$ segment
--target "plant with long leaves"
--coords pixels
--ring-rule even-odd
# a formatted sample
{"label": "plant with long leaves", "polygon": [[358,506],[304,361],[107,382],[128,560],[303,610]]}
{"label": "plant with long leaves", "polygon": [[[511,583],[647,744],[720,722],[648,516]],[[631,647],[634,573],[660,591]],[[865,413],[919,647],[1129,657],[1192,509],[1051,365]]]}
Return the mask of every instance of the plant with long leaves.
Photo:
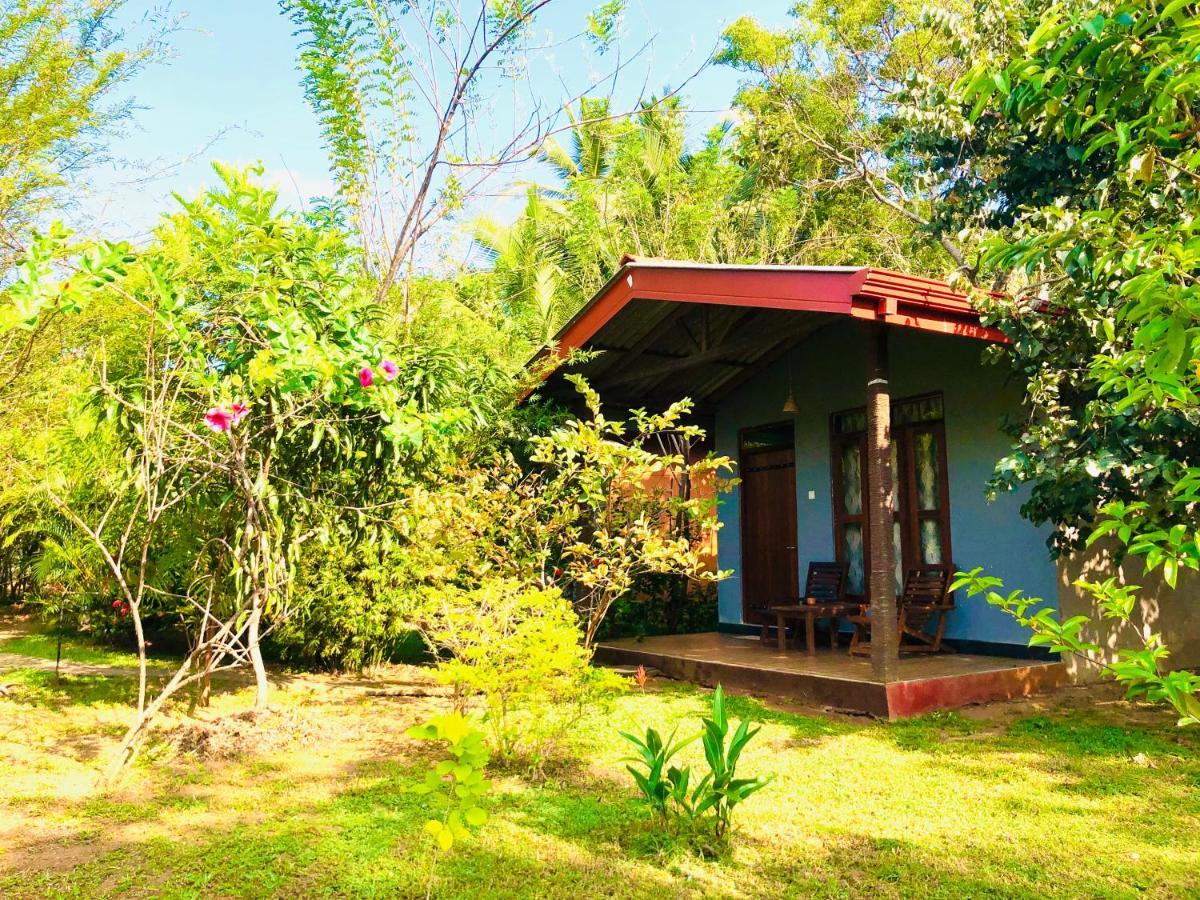
{"label": "plant with long leaves", "polygon": [[[690,769],[669,765],[670,761],[683,749],[698,738],[699,733],[676,741],[675,730],[664,740],[658,731],[652,727],[647,727],[644,738],[622,730],[619,734],[636,749],[637,755],[626,759],[626,767],[652,810],[664,820],[670,819],[674,806],[684,811],[691,818],[694,808],[687,793],[690,780]],[[642,769],[637,769],[633,763],[641,764]]]}
{"label": "plant with long leaves", "polygon": [[[771,782],[767,777],[738,778],[737,772],[739,761],[746,746],[761,729],[743,719],[731,733],[723,688],[718,684],[712,696],[710,716],[702,719],[703,731],[677,741],[674,730],[664,742],[658,730],[647,728],[644,739],[627,732],[620,732],[621,736],[636,748],[638,755],[627,758],[627,768],[647,803],[664,820],[679,818],[693,825],[710,819],[714,836],[720,841],[728,835],[734,808]],[[668,765],[673,758],[697,739],[701,741],[708,770],[699,781],[693,781],[691,767]],[[643,769],[635,768],[634,763],[639,763]]]}

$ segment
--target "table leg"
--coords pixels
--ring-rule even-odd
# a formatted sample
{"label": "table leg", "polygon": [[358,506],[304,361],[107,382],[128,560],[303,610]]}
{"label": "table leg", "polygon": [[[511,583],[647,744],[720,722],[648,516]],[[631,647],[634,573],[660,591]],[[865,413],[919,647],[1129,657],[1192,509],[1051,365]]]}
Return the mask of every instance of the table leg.
{"label": "table leg", "polygon": [[836,618],[832,618],[830,622],[830,644],[832,649],[837,649],[839,642],[839,620]]}
{"label": "table leg", "polygon": [[815,654],[815,615],[810,611],[805,616],[806,646],[807,652],[811,655]]}
{"label": "table leg", "polygon": [[777,633],[778,649],[782,652],[786,651],[786,624],[784,615],[780,613],[777,616]]}

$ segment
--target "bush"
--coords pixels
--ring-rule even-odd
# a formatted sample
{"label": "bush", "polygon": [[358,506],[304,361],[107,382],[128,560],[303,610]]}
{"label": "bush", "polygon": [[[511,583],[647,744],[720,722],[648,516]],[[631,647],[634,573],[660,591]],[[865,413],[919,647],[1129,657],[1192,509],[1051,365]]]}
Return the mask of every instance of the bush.
{"label": "bush", "polygon": [[478,695],[486,707],[485,721],[499,755],[510,760],[521,760],[537,770],[551,757],[564,750],[580,720],[627,685],[626,680],[610,671],[591,667],[591,651],[583,645],[577,613],[557,588],[529,588],[514,580],[487,580],[477,589],[465,591],[446,588],[430,595],[424,632],[431,645],[448,656],[438,664],[438,678],[453,687],[460,708]]}
{"label": "bush", "polygon": [[701,633],[717,630],[718,620],[716,583],[710,582],[691,582],[681,576],[657,574],[643,578],[633,593],[615,601],[597,632],[600,641],[632,637],[638,638],[656,635]]}
{"label": "bush", "polygon": [[327,544],[311,542],[305,548],[291,592],[294,598],[270,640],[281,657],[332,670],[356,671],[385,662],[417,661],[426,655],[424,645],[412,626],[412,604],[401,582],[405,563],[394,550],[390,552],[379,543],[351,546],[335,537]]}

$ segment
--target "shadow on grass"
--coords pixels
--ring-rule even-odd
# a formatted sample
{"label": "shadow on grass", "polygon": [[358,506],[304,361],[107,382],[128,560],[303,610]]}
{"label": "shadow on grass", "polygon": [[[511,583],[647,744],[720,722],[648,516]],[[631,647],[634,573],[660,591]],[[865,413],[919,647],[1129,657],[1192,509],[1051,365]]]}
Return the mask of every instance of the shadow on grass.
{"label": "shadow on grass", "polygon": [[[999,821],[994,842],[984,844],[978,835],[948,849],[945,835],[925,842],[886,836],[895,821],[872,834],[870,821],[850,832],[821,834],[820,843],[776,841],[740,832],[734,837],[735,852],[715,863],[703,861],[658,826],[625,781],[574,769],[568,782],[534,786],[511,778],[486,801],[493,818],[476,837],[438,858],[434,894],[439,897],[662,896],[723,893],[720,885],[753,896],[827,896],[1034,897],[1048,894],[1107,896],[1145,891],[1179,895],[1189,890],[1177,872],[1155,873],[1145,886],[1146,869],[1134,857],[1079,862],[1071,869],[1060,850],[1015,843]],[[423,778],[428,761],[411,749],[402,760],[369,751],[320,776],[333,795],[313,803],[295,797],[295,774],[266,760],[247,760],[222,777],[250,783],[250,819],[242,822],[220,784],[206,779],[207,796],[186,795],[177,782],[161,784],[149,799],[88,799],[70,810],[88,820],[78,836],[58,839],[62,846],[89,839],[98,826],[110,842],[97,856],[67,871],[0,875],[0,892],[12,895],[133,893],[182,896],[423,896],[433,857],[421,826],[430,814],[426,800],[409,790]],[[914,819],[946,815],[954,797],[929,798],[929,811],[913,810]],[[1157,823],[1161,833],[1177,832],[1190,815],[1179,809]],[[195,824],[181,831],[178,820],[169,828],[125,830],[124,825],[150,825],[195,814]],[[1132,839],[1140,829],[1125,821],[1103,825]],[[970,759],[1008,751],[969,745]],[[1023,746],[1032,739],[1019,728],[1010,742]],[[752,801],[737,814],[743,823],[755,814]],[[909,727],[958,727],[937,719]],[[949,761],[954,754],[935,748],[936,764]],[[711,880],[702,884],[688,881],[695,870]],[[886,726],[864,726],[873,735],[887,734]],[[749,869],[739,845],[757,860]],[[779,724],[792,725],[790,713]]]}
{"label": "shadow on grass", "polygon": [[789,857],[769,859],[760,870],[763,883],[787,885],[786,897],[843,897],[996,898],[1040,898],[1061,893],[1066,896],[1112,896],[1112,881],[1107,881],[1107,890],[1092,893],[1084,878],[1072,885],[1054,884],[1043,869],[1015,852],[971,846],[968,863],[958,856],[961,864],[934,849],[914,841],[861,834],[829,836],[820,846]]}
{"label": "shadow on grass", "polygon": [[[71,706],[126,705],[132,708],[137,698],[137,675],[124,674],[63,674],[58,676],[50,669],[14,669],[3,673],[3,681],[16,686],[12,701],[18,704],[49,709],[59,709]],[[235,693],[245,687],[245,682],[214,677],[212,691],[214,696]],[[148,674],[147,690],[151,697],[166,683],[169,676],[158,670]],[[193,693],[185,688],[173,698],[174,703],[188,704]]]}
{"label": "shadow on grass", "polygon": [[[204,820],[208,802],[167,789],[143,800],[93,798],[61,811],[85,816],[91,824],[73,837],[58,837],[57,844],[94,840],[97,823],[107,842],[96,857],[69,870],[0,875],[0,893],[13,896],[60,892],[87,895],[122,892],[180,895],[259,896],[421,896],[429,876],[432,852],[423,824],[431,813],[426,799],[410,790],[423,779],[426,766],[368,757],[325,779],[332,783],[352,783],[324,803],[289,803],[290,773],[259,771],[259,788],[273,808],[269,817],[249,824],[230,821],[195,829],[190,836],[164,829],[148,841],[122,837],[146,831],[124,829],[195,811]],[[475,837],[438,858],[435,896],[509,896],[662,895],[669,882],[638,857],[653,852],[644,826],[646,811],[622,790],[615,802],[607,798],[618,788],[598,779],[584,791],[522,785],[518,794],[499,792],[487,801],[493,820]]]}

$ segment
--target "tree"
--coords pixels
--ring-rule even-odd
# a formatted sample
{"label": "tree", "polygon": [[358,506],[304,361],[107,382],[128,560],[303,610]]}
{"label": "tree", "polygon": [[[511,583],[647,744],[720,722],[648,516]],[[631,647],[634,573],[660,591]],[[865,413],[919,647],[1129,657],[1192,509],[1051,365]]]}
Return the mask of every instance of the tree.
{"label": "tree", "polygon": [[[74,199],[72,188],[93,163],[102,159],[107,139],[116,125],[130,117],[130,104],[113,96],[148,63],[161,54],[161,41],[171,28],[169,23],[156,28],[143,42],[133,41],[114,24],[126,0],[13,0],[0,7],[0,283],[11,280],[16,260],[27,256],[26,236],[52,208],[69,205]],[[31,330],[7,331],[0,340],[0,396],[21,405],[11,411],[22,414],[24,397],[7,396],[17,379],[58,350],[53,346],[65,328],[56,316],[46,316]]]}
{"label": "tree", "polygon": [[604,417],[599,396],[577,376],[570,376],[582,394],[589,416],[558,423],[528,441],[528,460],[520,463],[504,450],[451,474],[441,485],[418,488],[406,508],[401,533],[421,561],[412,567],[422,585],[437,591],[448,585],[468,591],[482,578],[506,579],[540,589],[557,586],[572,603],[584,630],[584,646],[590,650],[613,602],[632,591],[641,576],[658,572],[710,583],[726,574],[708,570],[701,549],[705,538],[719,528],[714,500],[676,491],[673,483],[714,478],[733,467],[729,459],[715,455],[693,460],[674,452],[661,436],[677,434],[688,440],[703,438],[702,429],[684,423],[691,402],[683,400],[660,413],[633,410],[627,422]]}
{"label": "tree", "polygon": [[[299,59],[307,98],[320,120],[341,200],[349,209],[377,285],[377,299],[384,300],[412,266],[417,246],[438,224],[450,218],[498,174],[529,160],[556,127],[563,109],[620,69],[623,64],[546,109],[535,94],[527,103],[510,91],[521,83],[525,57],[534,47],[533,24],[552,0],[501,0],[398,2],[391,0],[281,0],[280,7],[292,19],[302,40]],[[608,44],[622,5],[609,2],[591,15],[586,30],[574,39]],[[489,112],[498,105],[511,110],[513,121],[498,127]],[[404,297],[405,315],[411,315],[411,297]],[[502,88],[511,95],[500,100]]]}
{"label": "tree", "polygon": [[475,242],[493,262],[491,280],[520,331],[535,345],[545,345],[561,327],[617,269],[624,254],[695,259],[707,262],[793,262],[804,253],[800,197],[791,187],[764,186],[730,154],[730,129],[726,124],[713,129],[697,151],[685,147],[685,111],[677,97],[658,101],[647,101],[637,115],[612,119],[606,101],[586,101],[574,112],[567,146],[552,138],[543,145],[542,157],[558,175],[560,183],[529,187],[524,213],[509,225],[482,216],[474,225]]}
{"label": "tree", "polygon": [[[737,157],[765,185],[792,185],[808,204],[803,262],[881,265],[938,276],[950,265],[965,272],[971,266],[967,253],[952,234],[932,229],[944,194],[941,185],[928,177],[900,142],[905,132],[899,93],[909,78],[951,81],[966,65],[940,30],[924,22],[924,0],[882,3],[875,0],[800,0],[791,11],[797,23],[789,29],[770,30],[745,16],[727,28],[716,61],[747,73],[750,79],[740,88],[735,103],[743,119],[738,128]],[[933,236],[943,253],[930,245]]]}
{"label": "tree", "polygon": [[[216,167],[222,184],[163,220],[152,246],[140,254],[118,244],[90,248],[65,278],[53,265],[61,253],[37,243],[0,319],[13,328],[35,329],[39,316],[116,296],[141,315],[142,352],[137,358],[100,361],[94,401],[68,431],[103,446],[105,457],[122,461],[85,507],[78,507],[81,485],[95,482],[69,455],[52,454],[44,488],[53,503],[100,549],[137,636],[141,673],[137,715],[115,764],[128,760],[148,722],[176,691],[220,668],[250,663],[257,678],[256,708],[268,700],[260,640],[266,628],[287,616],[290,577],[302,545],[334,529],[355,539],[370,540],[376,525],[374,498],[397,468],[430,452],[425,439],[454,429],[458,413],[423,411],[417,398],[407,393],[390,350],[372,332],[370,283],[346,234],[276,209],[277,195],[254,182],[254,174]],[[191,653],[155,699],[146,697],[144,611],[169,607],[192,630]],[[182,570],[161,563],[182,545],[188,550]]]}
{"label": "tree", "polygon": [[130,43],[114,23],[126,0],[13,0],[0,9],[0,273],[6,272],[23,250],[23,234],[52,206],[67,199],[62,190],[103,153],[104,143],[114,125],[128,117],[130,106],[113,100],[113,94],[155,56],[161,32],[140,44]]}
{"label": "tree", "polygon": [[[1013,453],[997,468],[997,489],[1028,483],[1034,489],[1023,511],[1030,518],[1055,524],[1057,547],[1069,549],[1110,535],[1124,552],[1140,555],[1174,587],[1180,568],[1200,569],[1195,513],[1200,497],[1200,423],[1195,419],[1200,382],[1200,298],[1196,214],[1200,206],[1200,59],[1196,11],[1186,3],[1136,0],[1087,7],[1016,2],[980,5],[972,18],[939,17],[944,33],[975,66],[955,81],[909,83],[913,147],[921,151],[932,180],[949,192],[940,227],[983,239],[979,278],[1008,288],[1006,296],[983,301],[991,319],[1013,339],[1005,352],[1027,382],[1028,421],[1021,423]],[[1200,722],[1199,681],[1158,672],[1167,650],[1155,635],[1142,650],[1123,652],[1113,672],[1133,689],[1173,703],[1183,722]],[[1080,586],[1092,593],[1105,616],[1129,618],[1135,589],[1110,580]],[[1071,650],[1063,634],[1080,623],[1040,624],[1024,612],[1031,601],[1018,595],[1000,600]],[[996,585],[975,580],[974,592],[987,592]]]}

